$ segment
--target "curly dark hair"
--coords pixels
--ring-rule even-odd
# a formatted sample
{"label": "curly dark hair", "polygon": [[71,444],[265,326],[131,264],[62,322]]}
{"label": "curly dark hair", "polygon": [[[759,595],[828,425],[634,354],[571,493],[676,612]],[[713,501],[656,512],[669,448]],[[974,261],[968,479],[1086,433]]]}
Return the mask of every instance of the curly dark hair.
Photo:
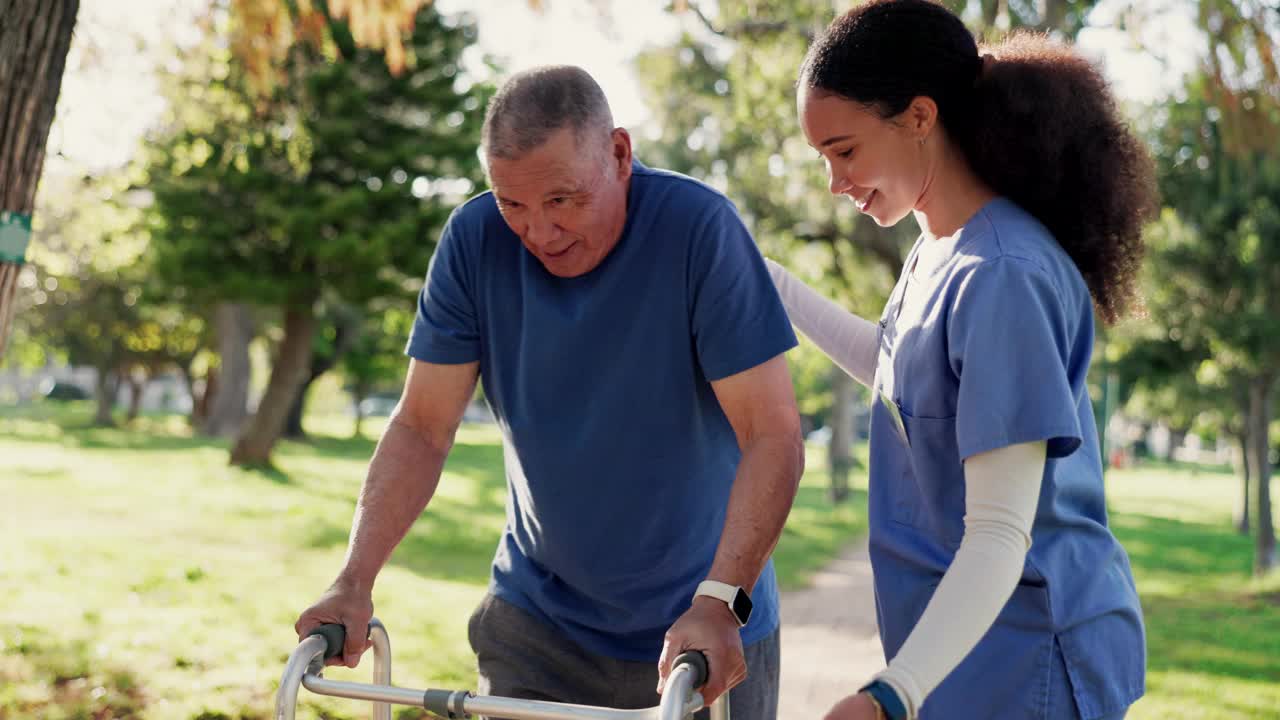
{"label": "curly dark hair", "polygon": [[1137,274],[1143,254],[1142,227],[1157,207],[1153,165],[1144,145],[1125,123],[1101,71],[1066,45],[1039,34],[1017,33],[995,45],[980,48],[960,18],[932,0],[871,0],[836,19],[811,47],[799,73],[801,85],[861,103],[887,119],[901,114],[915,97],[928,96],[938,105],[940,124],[962,150],[978,177],[1040,220],[1072,258],[1087,283],[1100,317],[1112,324],[1137,304]]}

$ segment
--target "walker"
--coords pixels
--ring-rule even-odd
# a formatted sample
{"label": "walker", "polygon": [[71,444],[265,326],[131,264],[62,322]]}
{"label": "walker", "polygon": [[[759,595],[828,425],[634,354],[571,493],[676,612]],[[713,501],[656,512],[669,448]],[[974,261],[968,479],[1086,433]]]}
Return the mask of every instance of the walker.
{"label": "walker", "polygon": [[[327,680],[322,675],[325,660],[340,655],[344,646],[345,628],[338,624],[321,625],[299,643],[288,659],[276,696],[275,720],[294,720],[300,686],[316,694],[373,702],[373,720],[391,720],[391,704],[419,707],[442,718],[457,720],[479,716],[517,720],[691,720],[693,714],[705,706],[699,689],[706,682],[708,667],[704,654],[697,651],[686,652],[676,658],[659,705],[651,708],[628,710],[491,696],[477,696],[466,690],[417,690],[392,686],[389,637],[384,626],[375,618],[369,622],[369,637],[373,651],[373,684]],[[730,720],[728,697],[726,693],[710,707],[710,720]]]}

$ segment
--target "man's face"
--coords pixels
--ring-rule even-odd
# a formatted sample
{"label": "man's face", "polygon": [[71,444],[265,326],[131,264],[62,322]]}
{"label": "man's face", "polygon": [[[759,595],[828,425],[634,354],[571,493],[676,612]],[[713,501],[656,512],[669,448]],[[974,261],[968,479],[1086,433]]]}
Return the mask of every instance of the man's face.
{"label": "man's face", "polygon": [[489,180],[501,213],[508,226],[519,236],[525,248],[537,258],[551,274],[565,278],[583,275],[597,267],[617,244],[625,224],[627,192],[631,170],[631,151],[629,135],[622,129],[616,129],[607,137],[586,132],[580,140],[569,127],[558,131],[541,145],[515,159],[488,158]]}

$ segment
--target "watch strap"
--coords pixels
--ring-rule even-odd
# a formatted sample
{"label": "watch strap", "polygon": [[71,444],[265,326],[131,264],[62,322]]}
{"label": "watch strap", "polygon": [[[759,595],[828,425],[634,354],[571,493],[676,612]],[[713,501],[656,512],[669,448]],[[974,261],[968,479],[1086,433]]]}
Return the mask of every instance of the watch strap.
{"label": "watch strap", "polygon": [[713,580],[705,580],[699,584],[694,594],[695,598],[699,596],[707,596],[722,601],[727,605],[730,612],[735,618],[740,626],[745,626],[747,618],[742,617],[736,607],[736,600],[740,594],[746,599],[746,592],[740,587]]}
{"label": "watch strap", "polygon": [[717,581],[709,580],[705,580],[699,584],[694,594],[695,597],[704,595],[718,599],[726,603],[731,605],[740,587]]}
{"label": "watch strap", "polygon": [[908,715],[906,707],[896,691],[887,683],[882,680],[876,679],[860,689],[860,692],[867,692],[887,719],[891,720],[908,720]]}

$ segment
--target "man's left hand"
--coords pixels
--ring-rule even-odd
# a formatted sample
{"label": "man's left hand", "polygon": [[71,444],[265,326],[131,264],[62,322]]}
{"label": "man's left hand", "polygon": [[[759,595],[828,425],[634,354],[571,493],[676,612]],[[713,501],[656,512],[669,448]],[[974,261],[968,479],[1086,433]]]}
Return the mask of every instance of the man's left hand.
{"label": "man's left hand", "polygon": [[700,691],[706,705],[710,705],[723,694],[746,678],[747,668],[736,618],[724,602],[713,598],[700,596],[695,599],[691,608],[668,630],[659,662],[659,680],[657,691],[662,693],[673,662],[683,651],[700,650],[706,657],[709,669],[709,678]]}

